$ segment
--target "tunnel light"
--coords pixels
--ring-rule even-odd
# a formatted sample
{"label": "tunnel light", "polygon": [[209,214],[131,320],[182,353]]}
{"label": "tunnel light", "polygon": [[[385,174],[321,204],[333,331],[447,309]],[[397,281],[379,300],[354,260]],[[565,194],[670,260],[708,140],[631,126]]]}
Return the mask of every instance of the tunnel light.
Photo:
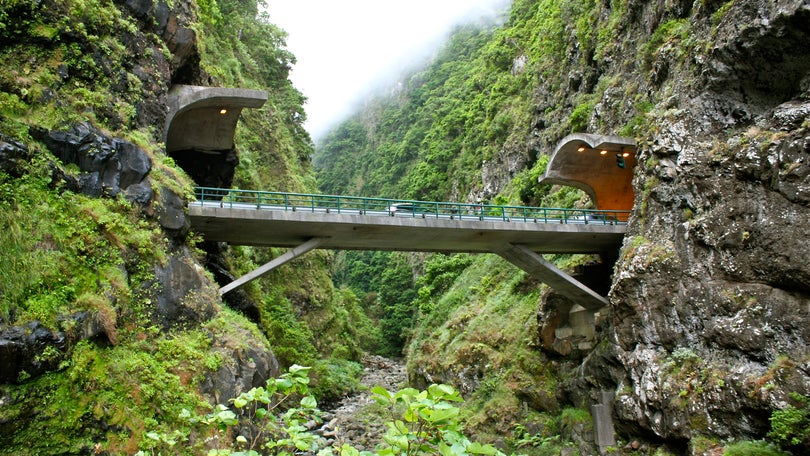
{"label": "tunnel light", "polygon": [[221,108],[219,112],[222,116],[223,115],[227,114],[227,109],[223,108],[222,109]]}
{"label": "tunnel light", "polygon": [[630,155],[630,153],[629,152],[625,152],[621,155],[625,158],[629,157]]}
{"label": "tunnel light", "polygon": [[587,149],[583,146],[580,146],[577,150],[578,152],[582,152],[586,150]]}
{"label": "tunnel light", "polygon": [[606,150],[601,150],[600,153],[600,155],[607,155],[608,151]]}

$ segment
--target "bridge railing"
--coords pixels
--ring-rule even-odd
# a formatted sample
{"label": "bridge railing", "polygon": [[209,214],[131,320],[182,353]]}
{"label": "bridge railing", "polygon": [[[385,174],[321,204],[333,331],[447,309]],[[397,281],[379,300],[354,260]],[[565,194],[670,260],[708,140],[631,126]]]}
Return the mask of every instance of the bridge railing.
{"label": "bridge railing", "polygon": [[427,201],[295,193],[197,187],[195,191],[195,196],[199,204],[208,206],[213,205],[232,208],[250,208],[270,210],[303,211],[326,213],[349,214],[425,218],[438,218],[463,220],[516,221],[543,223],[614,224],[625,224],[629,216],[629,211],[621,210],[603,210],[535,207]]}

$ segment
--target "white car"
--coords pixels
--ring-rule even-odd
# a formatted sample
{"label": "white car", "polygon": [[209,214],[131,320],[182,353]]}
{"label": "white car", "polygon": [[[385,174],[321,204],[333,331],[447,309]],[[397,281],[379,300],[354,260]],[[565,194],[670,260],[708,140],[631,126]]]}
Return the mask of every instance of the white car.
{"label": "white car", "polygon": [[408,213],[413,214],[411,213],[419,212],[418,207],[412,203],[394,203],[389,206],[388,211],[392,216],[396,213]]}

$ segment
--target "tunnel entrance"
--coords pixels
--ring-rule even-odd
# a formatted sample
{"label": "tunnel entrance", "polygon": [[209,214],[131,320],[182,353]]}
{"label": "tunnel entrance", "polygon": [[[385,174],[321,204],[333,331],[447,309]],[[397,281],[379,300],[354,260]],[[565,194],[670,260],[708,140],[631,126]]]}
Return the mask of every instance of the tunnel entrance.
{"label": "tunnel entrance", "polygon": [[[234,143],[235,130],[243,108],[259,108],[266,102],[268,95],[266,91],[243,89],[203,87],[177,84],[170,89],[168,99],[168,112],[164,128],[166,152],[194,181],[198,186],[230,189],[239,160]],[[206,266],[214,275],[217,282],[222,286],[236,279],[230,275],[223,259],[222,247],[216,243],[206,242],[201,247],[207,252]],[[245,292],[230,294],[225,299],[229,306],[257,323],[260,317],[257,305],[250,300]]]}
{"label": "tunnel entrance", "polygon": [[190,176],[198,186],[220,188],[230,188],[232,184],[236,166],[240,163],[235,149],[224,151],[202,151],[191,149],[182,150],[169,152],[169,157]]}
{"label": "tunnel entrance", "polygon": [[205,87],[177,84],[169,90],[168,105],[169,110],[164,130],[167,154],[200,186],[224,188],[229,188],[232,183],[236,167],[239,162],[234,143],[234,136],[237,123],[243,108],[259,108],[266,102],[268,95],[266,91],[242,89]]}
{"label": "tunnel entrance", "polygon": [[635,142],[631,138],[581,133],[576,133],[563,138],[552,153],[544,175],[538,180],[542,184],[555,184],[571,186],[586,192],[597,209],[631,210],[633,206],[634,196],[632,184],[633,171],[637,163]]}

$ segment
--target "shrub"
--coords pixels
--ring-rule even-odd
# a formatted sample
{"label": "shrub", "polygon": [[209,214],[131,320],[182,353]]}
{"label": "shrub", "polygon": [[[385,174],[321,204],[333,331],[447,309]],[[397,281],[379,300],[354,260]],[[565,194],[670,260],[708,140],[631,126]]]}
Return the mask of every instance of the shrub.
{"label": "shrub", "polygon": [[593,102],[587,102],[579,105],[574,109],[569,118],[569,121],[572,133],[582,132],[587,130],[589,120],[593,110]]}
{"label": "shrub", "polygon": [[784,409],[774,411],[770,418],[771,426],[771,430],[767,436],[779,444],[793,446],[810,444],[810,399],[794,392],[790,394],[790,398],[796,405],[790,404]]}
{"label": "shrub", "polygon": [[[388,430],[376,452],[360,451],[350,445],[337,443],[327,447],[326,441],[308,430],[303,423],[321,421],[316,400],[310,393],[308,372],[311,368],[294,365],[279,378],[269,380],[266,387],[254,388],[231,400],[232,408],[220,403],[211,413],[201,417],[184,408],[180,418],[209,436],[206,440],[210,455],[257,455],[264,454],[287,455],[307,453],[322,456],[370,456],[374,454],[386,456],[410,456],[443,454],[505,456],[493,446],[470,441],[463,433],[459,421],[460,409],[452,404],[462,401],[460,393],[449,385],[432,385],[422,392],[409,387],[394,393],[381,387],[372,388],[373,400],[390,410],[392,421],[387,422]],[[162,449],[169,453],[179,442],[188,440],[188,431],[168,430],[164,432],[149,431],[145,433],[137,455],[162,454]]]}
{"label": "shrub", "polygon": [[312,390],[313,394],[321,402],[334,402],[359,389],[359,376],[362,371],[362,366],[357,362],[332,357],[324,360],[317,360],[313,367],[313,381]]}

